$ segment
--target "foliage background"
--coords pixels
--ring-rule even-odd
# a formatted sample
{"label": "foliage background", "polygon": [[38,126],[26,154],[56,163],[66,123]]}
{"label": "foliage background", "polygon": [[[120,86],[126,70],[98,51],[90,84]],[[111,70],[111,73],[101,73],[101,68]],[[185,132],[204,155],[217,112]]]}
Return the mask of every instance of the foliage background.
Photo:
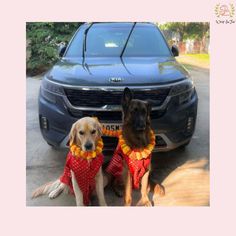
{"label": "foliage background", "polygon": [[179,33],[180,35],[180,41],[184,41],[187,39],[195,39],[200,40],[204,38],[209,36],[209,22],[167,22],[169,23],[159,24],[160,29],[163,30],[168,30]]}
{"label": "foliage background", "polygon": [[[61,42],[68,43],[75,32],[82,23],[83,22],[49,22],[51,23],[43,22],[29,22],[26,24],[27,50],[27,66],[26,70],[28,75],[36,75],[46,71],[58,60],[58,49]],[[209,22],[165,22],[167,23],[160,24],[156,23],[163,31],[167,30],[168,31],[179,33],[180,37],[180,41],[185,41],[187,38],[201,40],[204,44],[204,40],[209,36]],[[173,42],[169,42],[170,44]]]}
{"label": "foliage background", "polygon": [[58,48],[61,42],[67,43],[78,28],[82,23],[78,22],[74,23],[75,22],[51,22],[53,23],[35,22],[36,23],[27,22],[26,26],[27,48],[27,75],[35,75],[43,72],[47,70],[54,63],[58,60]]}

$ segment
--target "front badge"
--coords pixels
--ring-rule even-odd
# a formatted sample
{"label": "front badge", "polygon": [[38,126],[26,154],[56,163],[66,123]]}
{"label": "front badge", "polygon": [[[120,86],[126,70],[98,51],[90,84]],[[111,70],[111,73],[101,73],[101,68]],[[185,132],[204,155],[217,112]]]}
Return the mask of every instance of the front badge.
{"label": "front badge", "polygon": [[108,80],[111,82],[116,82],[114,83],[118,82],[122,82],[124,79],[120,77],[112,77]]}

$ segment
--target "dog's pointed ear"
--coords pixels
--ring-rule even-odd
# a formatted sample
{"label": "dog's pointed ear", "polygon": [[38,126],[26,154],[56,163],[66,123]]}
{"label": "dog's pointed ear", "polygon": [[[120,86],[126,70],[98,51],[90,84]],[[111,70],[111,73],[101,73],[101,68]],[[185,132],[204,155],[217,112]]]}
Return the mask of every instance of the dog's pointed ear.
{"label": "dog's pointed ear", "polygon": [[150,102],[148,102],[146,103],[148,115],[150,115],[152,108],[152,106]]}
{"label": "dog's pointed ear", "polygon": [[69,135],[69,145],[71,145],[75,143],[76,142],[75,138],[76,140],[76,123],[74,123],[71,128]]}
{"label": "dog's pointed ear", "polygon": [[150,125],[151,121],[151,116],[150,118],[152,107],[151,103],[147,101],[146,103],[147,111],[147,121]]}
{"label": "dog's pointed ear", "polygon": [[124,90],[121,103],[122,105],[123,110],[126,110],[127,109],[129,105],[131,100],[132,100],[133,96],[132,92],[131,91],[127,86]]}

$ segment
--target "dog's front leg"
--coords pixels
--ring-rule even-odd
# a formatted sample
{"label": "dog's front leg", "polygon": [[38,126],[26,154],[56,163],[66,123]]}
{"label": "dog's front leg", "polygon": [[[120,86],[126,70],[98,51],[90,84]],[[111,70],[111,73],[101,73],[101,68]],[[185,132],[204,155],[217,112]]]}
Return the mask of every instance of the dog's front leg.
{"label": "dog's front leg", "polygon": [[63,192],[66,187],[66,186],[65,184],[60,182],[60,180],[57,180],[58,184],[56,187],[55,185],[51,187],[53,188],[52,190],[49,194],[49,198],[52,199],[56,198],[58,196]]}
{"label": "dog's front leg", "polygon": [[141,180],[141,198],[137,204],[137,206],[152,206],[150,199],[149,201],[148,192],[148,183],[149,175],[150,171],[147,171],[143,176]]}
{"label": "dog's front leg", "polygon": [[125,188],[124,201],[124,205],[127,206],[131,206],[132,200],[132,179],[131,174],[127,169],[125,184]]}
{"label": "dog's front leg", "polygon": [[71,171],[72,183],[73,188],[75,196],[76,201],[76,205],[79,206],[84,206],[83,201],[83,195],[80,189],[76,180],[75,175],[73,171]]}
{"label": "dog's front leg", "polygon": [[102,168],[100,168],[95,178],[96,184],[96,191],[100,207],[101,206],[107,206],[105,199],[104,193],[104,189],[103,178]]}

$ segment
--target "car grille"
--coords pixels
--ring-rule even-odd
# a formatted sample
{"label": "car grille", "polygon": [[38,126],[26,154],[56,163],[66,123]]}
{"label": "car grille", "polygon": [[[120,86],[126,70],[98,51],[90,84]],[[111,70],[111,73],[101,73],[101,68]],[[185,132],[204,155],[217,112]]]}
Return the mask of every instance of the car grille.
{"label": "car grille", "polygon": [[[104,150],[115,150],[116,147],[118,143],[118,139],[114,137],[111,137],[103,136],[104,148]],[[165,142],[161,136],[157,135],[156,138],[156,143],[155,147],[158,148],[163,148],[167,146],[166,142]]]}
{"label": "car grille", "polygon": [[[77,118],[81,118],[87,116],[93,117],[97,117],[100,121],[120,121],[121,123],[122,117],[122,112],[120,111],[85,111],[73,109],[69,109],[70,114],[75,117]],[[151,111],[151,119],[157,119],[164,115],[165,111],[166,110],[153,110],[155,111]]]}
{"label": "car grille", "polygon": [[156,138],[156,147],[166,147],[167,145],[163,138],[161,136],[157,135]]}
{"label": "car grille", "polygon": [[110,137],[104,136],[102,137],[104,144],[104,150],[115,150],[116,147],[118,143],[118,139],[114,137]]}
{"label": "car grille", "polygon": [[[120,105],[123,92],[124,91],[115,91],[93,90],[81,90],[65,88],[65,93],[68,99],[73,106],[88,107],[102,107],[106,105]],[[170,90],[169,88],[160,88],[162,89],[151,90],[145,91],[147,90],[139,91],[133,91],[134,97],[135,99],[146,100],[151,101],[153,106],[158,106],[162,105],[162,104],[168,95]]]}

